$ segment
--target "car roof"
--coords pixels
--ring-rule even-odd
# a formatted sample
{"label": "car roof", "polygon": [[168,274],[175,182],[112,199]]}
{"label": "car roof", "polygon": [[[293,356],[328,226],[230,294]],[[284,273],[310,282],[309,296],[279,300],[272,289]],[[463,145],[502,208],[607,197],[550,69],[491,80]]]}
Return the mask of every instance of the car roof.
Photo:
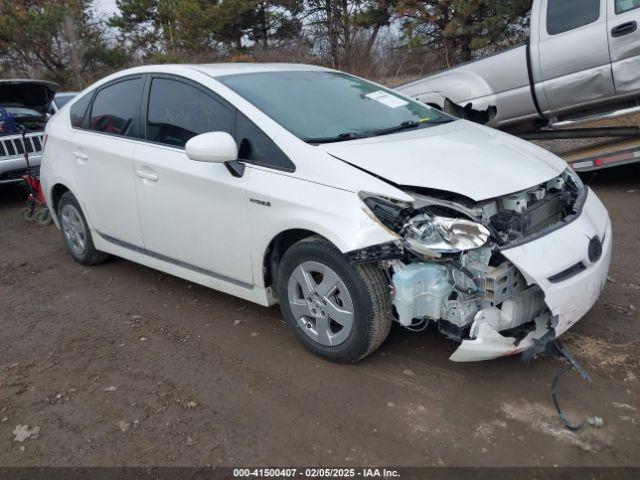
{"label": "car roof", "polygon": [[189,65],[193,68],[201,72],[214,77],[218,76],[257,73],[285,71],[327,71],[328,69],[323,67],[311,65],[288,63],[218,63],[212,64]]}
{"label": "car roof", "polygon": [[332,70],[324,67],[311,65],[288,63],[215,63],[211,64],[169,64],[149,65],[133,68],[118,72],[111,77],[114,77],[134,73],[160,72],[171,73],[172,71],[188,69],[196,70],[211,77],[217,77],[229,75],[246,74],[267,72],[288,71],[330,71]]}
{"label": "car roof", "polygon": [[229,75],[249,74],[269,72],[300,71],[325,71],[330,72],[335,70],[319,66],[289,63],[214,63],[212,64],[154,64],[135,67],[116,72],[100,80],[88,88],[90,89],[97,88],[109,82],[131,75],[154,73],[167,74],[180,74],[188,77],[190,72],[196,71],[212,78],[222,77]]}

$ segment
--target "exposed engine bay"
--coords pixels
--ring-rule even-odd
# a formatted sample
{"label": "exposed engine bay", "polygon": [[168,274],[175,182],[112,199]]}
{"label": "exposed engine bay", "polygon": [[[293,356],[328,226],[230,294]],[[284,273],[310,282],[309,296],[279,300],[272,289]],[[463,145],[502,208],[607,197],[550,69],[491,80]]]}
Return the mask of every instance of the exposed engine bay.
{"label": "exposed engine bay", "polygon": [[[362,199],[378,221],[401,237],[397,243],[359,251],[357,261],[382,260],[387,267],[393,290],[394,318],[403,326],[415,330],[424,329],[429,322],[436,322],[440,332],[457,341],[473,340],[481,336],[500,335],[514,346],[532,332],[542,331],[553,326],[553,316],[546,304],[544,292],[538,285],[527,282],[524,275],[501,252],[506,249],[523,244],[560,228],[579,216],[587,192],[575,173],[569,169],[558,177],[520,192],[489,200],[478,202],[453,194],[421,189],[403,189],[416,200],[411,205],[371,195]],[[572,272],[558,272],[568,276]]]}
{"label": "exposed engine bay", "polygon": [[55,94],[56,84],[50,82],[35,80],[12,80],[0,80],[0,136],[18,134],[24,129],[27,133],[42,131],[48,119],[48,111]]}
{"label": "exposed engine bay", "polygon": [[26,133],[43,131],[47,120],[46,116],[43,116],[34,111],[30,111],[26,109],[18,109],[7,107],[0,105],[0,136],[9,135],[15,135],[21,132],[21,127],[24,127]]}

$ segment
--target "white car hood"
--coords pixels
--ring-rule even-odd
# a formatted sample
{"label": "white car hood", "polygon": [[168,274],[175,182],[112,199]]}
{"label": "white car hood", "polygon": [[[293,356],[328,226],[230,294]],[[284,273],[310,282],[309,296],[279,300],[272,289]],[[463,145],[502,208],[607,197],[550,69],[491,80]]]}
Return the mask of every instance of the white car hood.
{"label": "white car hood", "polygon": [[461,120],[449,123],[400,133],[345,142],[324,144],[319,146],[331,155],[398,185],[430,188],[456,193],[478,201],[520,191],[556,177],[568,166],[564,161],[547,151],[530,143],[499,131]]}

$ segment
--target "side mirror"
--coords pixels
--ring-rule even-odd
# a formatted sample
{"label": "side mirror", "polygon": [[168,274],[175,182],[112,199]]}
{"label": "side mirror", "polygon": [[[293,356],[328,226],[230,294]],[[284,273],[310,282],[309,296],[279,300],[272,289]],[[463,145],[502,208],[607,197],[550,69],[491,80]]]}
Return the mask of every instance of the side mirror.
{"label": "side mirror", "polygon": [[238,160],[238,148],[234,139],[229,133],[219,131],[217,132],[210,132],[201,134],[191,138],[186,144],[185,148],[187,156],[192,160],[203,162],[222,163]]}

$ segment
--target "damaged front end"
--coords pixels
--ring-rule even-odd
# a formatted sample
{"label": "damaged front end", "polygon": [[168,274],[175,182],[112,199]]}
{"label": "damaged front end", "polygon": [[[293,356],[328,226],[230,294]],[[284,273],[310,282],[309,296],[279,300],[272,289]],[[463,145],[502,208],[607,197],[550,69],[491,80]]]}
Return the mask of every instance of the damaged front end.
{"label": "damaged front end", "polygon": [[[442,333],[461,344],[451,357],[452,361],[478,361],[522,352],[533,346],[537,350],[568,328],[592,306],[603,285],[610,259],[611,237],[608,217],[599,200],[584,187],[575,173],[569,170],[542,184],[506,196],[478,202],[454,194],[415,188],[402,189],[415,199],[411,204],[371,195],[360,194],[371,216],[398,236],[398,241],[352,253],[352,261],[379,261],[385,266],[391,279],[395,320],[409,329],[417,330],[434,321]],[[590,211],[582,214],[587,205]]]}

